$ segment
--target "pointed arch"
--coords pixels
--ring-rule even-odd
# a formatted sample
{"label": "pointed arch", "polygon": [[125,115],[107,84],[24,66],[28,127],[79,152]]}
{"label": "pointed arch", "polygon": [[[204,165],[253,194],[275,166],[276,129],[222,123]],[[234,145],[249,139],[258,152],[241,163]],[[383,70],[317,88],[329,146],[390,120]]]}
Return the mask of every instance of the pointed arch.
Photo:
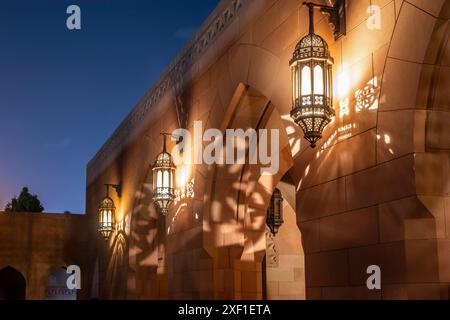
{"label": "pointed arch", "polygon": [[23,275],[18,271],[14,268],[10,266],[0,269],[0,300],[26,300],[26,281]]}

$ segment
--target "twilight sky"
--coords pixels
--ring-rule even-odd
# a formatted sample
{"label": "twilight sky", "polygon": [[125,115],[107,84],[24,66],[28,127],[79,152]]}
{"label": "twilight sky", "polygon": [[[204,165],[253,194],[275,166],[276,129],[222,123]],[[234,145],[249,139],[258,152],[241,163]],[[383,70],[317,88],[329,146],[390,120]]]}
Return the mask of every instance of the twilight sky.
{"label": "twilight sky", "polygon": [[[219,2],[218,0],[46,0],[0,0],[0,212],[12,197],[18,194],[23,186],[29,186],[31,193],[38,195],[47,212],[62,212],[67,210],[77,214],[85,211],[86,165],[122,120],[169,64],[190,37]],[[81,7],[82,31],[69,31],[66,27],[66,8],[73,3]]]}

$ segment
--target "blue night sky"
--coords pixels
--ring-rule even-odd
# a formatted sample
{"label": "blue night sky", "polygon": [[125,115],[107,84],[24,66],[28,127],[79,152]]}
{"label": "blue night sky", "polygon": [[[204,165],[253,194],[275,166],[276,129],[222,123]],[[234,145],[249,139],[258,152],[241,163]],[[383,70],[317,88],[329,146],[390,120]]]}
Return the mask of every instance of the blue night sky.
{"label": "blue night sky", "polygon": [[[18,194],[23,186],[29,186],[31,193],[38,195],[47,212],[62,212],[67,210],[77,214],[85,211],[86,164],[151,85],[165,69],[195,31],[218,4],[219,0],[122,0],[77,0],[73,1],[53,0],[0,0],[0,212],[12,197]],[[66,27],[66,8],[73,3],[81,7],[82,31],[69,31]]]}

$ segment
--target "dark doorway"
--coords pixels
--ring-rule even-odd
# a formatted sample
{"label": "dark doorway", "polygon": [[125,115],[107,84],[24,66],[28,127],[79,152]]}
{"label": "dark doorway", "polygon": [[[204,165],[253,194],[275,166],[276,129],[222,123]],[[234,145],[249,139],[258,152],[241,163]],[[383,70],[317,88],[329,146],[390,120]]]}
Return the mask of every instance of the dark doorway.
{"label": "dark doorway", "polygon": [[26,296],[26,283],[25,279],[20,272],[10,266],[0,270],[0,300],[25,300]]}

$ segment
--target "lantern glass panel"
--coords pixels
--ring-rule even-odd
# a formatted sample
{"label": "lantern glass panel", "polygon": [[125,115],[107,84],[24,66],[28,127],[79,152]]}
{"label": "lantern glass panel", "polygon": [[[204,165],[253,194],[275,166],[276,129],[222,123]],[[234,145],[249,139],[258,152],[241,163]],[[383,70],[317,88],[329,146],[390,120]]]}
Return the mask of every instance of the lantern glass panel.
{"label": "lantern glass panel", "polygon": [[314,94],[319,95],[323,95],[324,93],[324,79],[323,70],[322,66],[318,65],[317,64],[314,68]]}
{"label": "lantern glass panel", "polygon": [[299,71],[297,67],[294,67],[292,73],[293,71],[292,80],[293,100],[294,102],[298,99],[299,95],[298,89],[299,77]]}
{"label": "lantern glass panel", "polygon": [[309,95],[312,93],[311,86],[311,68],[308,66],[304,66],[302,69],[302,73],[301,80],[302,80],[301,87],[302,85],[301,95]]}
{"label": "lantern glass panel", "polygon": [[156,173],[157,173],[157,178],[156,182],[157,180],[156,187],[158,188],[162,187],[162,173],[159,169]]}
{"label": "lantern glass panel", "polygon": [[166,189],[169,188],[169,172],[166,170],[165,169],[163,176],[163,187],[165,190],[165,192],[169,191]]}

